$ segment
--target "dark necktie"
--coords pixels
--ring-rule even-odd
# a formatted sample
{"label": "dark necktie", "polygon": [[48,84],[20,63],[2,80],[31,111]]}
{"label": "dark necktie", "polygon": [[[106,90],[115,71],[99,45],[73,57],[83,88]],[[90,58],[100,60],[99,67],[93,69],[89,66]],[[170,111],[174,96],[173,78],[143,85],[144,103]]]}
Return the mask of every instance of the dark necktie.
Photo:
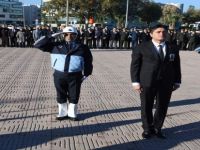
{"label": "dark necktie", "polygon": [[159,45],[159,51],[158,49],[159,55],[162,61],[164,61],[164,56],[163,49],[162,45]]}

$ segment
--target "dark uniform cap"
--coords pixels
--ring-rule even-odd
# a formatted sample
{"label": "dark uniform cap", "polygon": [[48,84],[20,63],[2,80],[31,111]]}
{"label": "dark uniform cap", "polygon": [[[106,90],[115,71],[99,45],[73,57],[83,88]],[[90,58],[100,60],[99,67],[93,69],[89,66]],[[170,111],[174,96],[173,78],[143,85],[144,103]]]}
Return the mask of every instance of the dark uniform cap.
{"label": "dark uniform cap", "polygon": [[167,30],[167,26],[160,23],[156,24],[155,24],[151,26],[150,27],[150,32],[153,32],[155,29],[160,28],[165,28],[163,29]]}

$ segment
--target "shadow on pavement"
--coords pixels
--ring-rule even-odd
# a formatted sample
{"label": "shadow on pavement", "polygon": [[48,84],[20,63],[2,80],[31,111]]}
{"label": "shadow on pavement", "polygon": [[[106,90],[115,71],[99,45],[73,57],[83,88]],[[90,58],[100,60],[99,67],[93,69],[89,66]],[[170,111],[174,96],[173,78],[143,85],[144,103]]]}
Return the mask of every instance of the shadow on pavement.
{"label": "shadow on pavement", "polygon": [[[104,132],[112,129],[112,128],[136,123],[142,121],[139,119],[135,119],[137,120],[127,120],[115,122],[103,123],[96,124],[90,125],[76,126],[67,128],[63,128],[49,129],[40,131],[36,131],[17,133],[6,134],[0,135],[0,142],[2,149],[19,149],[38,145],[51,141],[58,138],[65,137],[69,137],[74,136],[91,134],[99,132]],[[168,129],[163,129],[166,134],[168,138],[166,140],[162,140],[155,138],[154,138],[147,140],[142,140],[125,143],[116,145],[112,145],[107,147],[100,148],[98,148],[103,150],[106,149],[111,149],[115,150],[118,149],[120,150],[125,148],[129,149],[153,149],[151,150],[160,149],[169,149],[174,147],[175,146],[184,142],[195,140],[200,138],[200,122],[196,122],[179,126],[178,126]]]}
{"label": "shadow on pavement", "polygon": [[[10,133],[2,134],[3,129],[1,130],[0,141],[1,149],[21,149],[34,146],[40,145],[59,138],[66,137],[71,137],[75,136],[92,134],[100,132],[105,132],[111,130],[113,128],[136,123],[141,122],[141,119],[137,119],[133,120],[127,120],[117,121],[102,123],[87,125],[67,127],[39,130],[38,132],[36,128],[31,128],[31,130],[36,130],[36,131],[19,132],[15,133]],[[165,140],[161,140],[154,138],[147,140],[140,140],[116,145],[112,145],[107,147],[99,148],[103,150],[106,149],[114,149],[112,150],[120,149],[118,150],[125,149],[146,149],[153,149],[151,150],[160,149],[170,149],[184,142],[191,141],[198,139],[200,139],[200,122],[196,122],[192,123],[165,129],[163,130],[166,134],[168,138]],[[135,111],[140,109],[140,107],[129,107],[125,108],[110,110],[105,110],[96,112],[92,112],[81,114],[81,119],[85,119],[87,118],[105,114],[118,113],[131,111]],[[198,97],[197,99],[181,100],[176,102],[171,102],[170,107],[178,106],[195,104],[200,103]],[[37,122],[33,125],[37,126]]]}
{"label": "shadow on pavement", "polygon": [[123,108],[108,110],[103,110],[94,112],[90,112],[79,114],[80,119],[83,120],[88,119],[88,118],[97,116],[102,115],[114,113],[120,113],[124,112],[135,111],[140,110],[140,107],[125,107],[127,108]]}
{"label": "shadow on pavement", "polygon": [[99,132],[103,132],[108,131],[115,127],[131,124],[132,124],[142,121],[139,119],[135,119],[137,120],[129,120],[114,122],[101,123],[89,125],[77,126],[72,127],[48,129],[39,131],[32,131],[28,132],[14,133],[4,134],[0,135],[0,142],[1,148],[5,150],[8,149],[8,150],[15,149],[20,149],[38,145],[45,143],[46,143],[55,139],[63,137],[70,137],[74,136],[91,134]]}
{"label": "shadow on pavement", "polygon": [[170,102],[169,107],[173,107],[186,105],[199,104],[200,104],[200,98],[196,98],[194,99],[188,99],[184,100],[174,101]]}
{"label": "shadow on pavement", "polygon": [[[127,149],[134,150],[139,150],[137,149],[144,150],[155,150],[172,149],[176,146],[182,144],[183,142],[187,142],[197,140],[195,139],[200,139],[200,130],[199,125],[200,127],[200,122],[196,122],[188,124],[187,124],[167,129],[164,129],[165,134],[166,132],[167,138],[168,139],[162,140],[163,139],[158,139],[154,137],[148,140],[142,140],[125,143],[116,145],[112,145],[107,147],[97,148],[99,150],[108,150],[106,149],[113,150],[122,150],[124,149],[129,150]],[[195,143],[196,142],[192,143],[195,144]],[[194,145],[193,145],[194,147],[196,146]],[[181,149],[180,146],[179,149]]]}

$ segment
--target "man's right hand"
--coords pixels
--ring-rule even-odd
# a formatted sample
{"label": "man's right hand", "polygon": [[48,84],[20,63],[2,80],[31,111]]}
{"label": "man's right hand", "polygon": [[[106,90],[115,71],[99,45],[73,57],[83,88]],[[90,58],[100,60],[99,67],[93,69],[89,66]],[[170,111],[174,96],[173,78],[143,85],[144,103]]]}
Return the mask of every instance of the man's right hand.
{"label": "man's right hand", "polygon": [[133,88],[134,90],[140,93],[142,92],[142,87],[139,85],[134,85]]}

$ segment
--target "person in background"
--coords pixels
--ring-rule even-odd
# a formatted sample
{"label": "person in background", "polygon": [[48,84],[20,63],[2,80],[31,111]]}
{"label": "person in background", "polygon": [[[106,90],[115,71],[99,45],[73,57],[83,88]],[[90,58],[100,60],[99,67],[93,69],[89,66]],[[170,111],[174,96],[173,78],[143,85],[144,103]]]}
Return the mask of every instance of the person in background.
{"label": "person in background", "polygon": [[16,35],[17,41],[19,47],[25,47],[25,33],[23,28],[20,28]]}
{"label": "person in background", "polygon": [[129,35],[129,36],[131,43],[131,48],[135,48],[136,47],[138,43],[138,39],[137,30],[136,28],[131,28]]}
{"label": "person in background", "polygon": [[3,25],[1,31],[1,37],[2,43],[2,47],[9,47],[10,46],[9,43],[9,30],[7,26],[8,25]]}
{"label": "person in background", "polygon": [[34,41],[37,41],[41,36],[41,31],[40,26],[36,26],[36,27],[33,31],[33,33],[32,31]]}

